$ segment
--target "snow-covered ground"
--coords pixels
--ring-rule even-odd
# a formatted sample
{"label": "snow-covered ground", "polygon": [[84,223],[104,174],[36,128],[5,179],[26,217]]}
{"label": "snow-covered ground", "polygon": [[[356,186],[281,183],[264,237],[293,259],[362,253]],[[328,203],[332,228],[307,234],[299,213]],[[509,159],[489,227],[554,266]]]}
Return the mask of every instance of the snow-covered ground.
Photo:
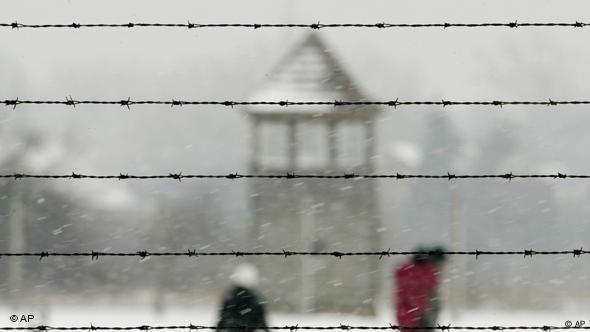
{"label": "snow-covered ground", "polygon": [[[151,305],[123,305],[119,304],[107,305],[67,305],[53,306],[49,309],[41,310],[23,306],[18,308],[0,307],[0,326],[27,326],[31,325],[68,326],[88,326],[89,324],[105,326],[126,325],[132,326],[147,325],[187,325],[191,323],[197,325],[214,325],[216,321],[217,306],[203,306],[179,307],[167,306],[164,311],[156,313]],[[449,313],[444,312],[439,320],[441,324],[482,326],[501,325],[529,325],[540,326],[544,325],[563,326],[567,320],[590,320],[590,316],[586,313],[569,311],[512,311],[478,310],[462,312],[459,318],[451,319]],[[383,307],[376,317],[362,317],[345,314],[300,314],[270,313],[268,319],[270,325],[314,325],[319,326],[326,325],[385,325],[396,323],[388,308]],[[12,314],[25,315],[32,313],[37,317],[30,323],[13,323],[9,320]]]}

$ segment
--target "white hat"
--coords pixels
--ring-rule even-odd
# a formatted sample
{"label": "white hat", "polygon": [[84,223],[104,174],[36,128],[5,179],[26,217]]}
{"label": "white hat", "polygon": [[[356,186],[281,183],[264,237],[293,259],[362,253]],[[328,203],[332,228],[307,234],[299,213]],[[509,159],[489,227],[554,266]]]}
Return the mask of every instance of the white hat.
{"label": "white hat", "polygon": [[240,263],[234,270],[230,277],[230,278],[235,285],[240,286],[247,288],[252,288],[257,286],[259,279],[259,273],[256,267],[249,263]]}

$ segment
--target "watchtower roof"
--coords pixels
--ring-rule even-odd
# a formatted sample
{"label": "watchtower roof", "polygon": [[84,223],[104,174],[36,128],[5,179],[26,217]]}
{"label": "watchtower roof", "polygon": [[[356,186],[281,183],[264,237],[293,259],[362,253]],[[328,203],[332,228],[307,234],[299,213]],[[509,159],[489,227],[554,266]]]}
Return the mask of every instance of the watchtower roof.
{"label": "watchtower roof", "polygon": [[[326,45],[316,33],[312,33],[302,42],[291,50],[277,65],[271,73],[268,80],[249,100],[253,101],[362,101],[367,100],[359,88],[333,54],[328,51]],[[370,106],[337,106],[329,105],[291,106],[285,107],[280,106],[272,107],[261,105],[252,105],[245,110],[252,114],[274,114],[278,115],[285,114],[314,115],[328,113],[347,113],[361,111],[369,113],[376,112],[377,108]]]}

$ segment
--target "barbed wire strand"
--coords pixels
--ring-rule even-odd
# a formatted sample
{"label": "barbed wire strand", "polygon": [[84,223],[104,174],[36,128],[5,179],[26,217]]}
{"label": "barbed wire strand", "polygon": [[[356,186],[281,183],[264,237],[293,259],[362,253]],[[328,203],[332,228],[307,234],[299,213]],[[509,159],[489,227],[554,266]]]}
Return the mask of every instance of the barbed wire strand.
{"label": "barbed wire strand", "polygon": [[278,23],[193,23],[189,21],[185,23],[145,23],[137,22],[115,23],[78,23],[76,22],[64,24],[26,24],[16,21],[9,23],[0,23],[0,27],[15,29],[39,29],[62,28],[80,29],[83,28],[145,28],[149,27],[160,28],[178,28],[193,29],[216,28],[250,28],[254,29],[271,28],[303,28],[315,30],[331,28],[374,28],[381,29],[404,28],[466,28],[505,27],[509,28],[530,27],[563,27],[582,28],[587,27],[590,23],[578,21],[572,22],[519,22],[517,20],[509,22],[454,23],[443,22],[435,23],[388,23],[384,22],[374,23],[319,23],[321,22],[307,24],[287,23],[282,24]]}
{"label": "barbed wire strand", "polygon": [[179,107],[191,105],[214,105],[230,107],[239,106],[278,106],[282,107],[295,106],[332,106],[336,107],[343,106],[387,106],[395,108],[399,106],[440,106],[444,107],[455,106],[488,106],[501,107],[511,105],[548,106],[571,105],[590,105],[590,100],[554,100],[549,98],[545,100],[533,101],[503,101],[499,100],[479,101],[453,101],[449,100],[431,101],[401,101],[398,99],[387,101],[343,101],[339,100],[329,101],[291,101],[287,100],[281,101],[213,101],[169,100],[132,100],[129,98],[122,100],[76,100],[70,96],[62,100],[21,100],[20,98],[10,99],[5,99],[0,102],[6,106],[15,109],[20,105],[63,105],[70,106],[74,108],[78,105],[116,105],[130,109],[132,105],[168,105],[172,107]]}
{"label": "barbed wire strand", "polygon": [[[260,329],[263,330],[286,330],[292,332],[300,330],[341,330],[345,331],[352,330],[440,330],[441,332],[453,330],[489,330],[493,331],[514,330],[539,330],[544,331],[574,329],[590,329],[590,326],[551,326],[547,325],[539,326],[462,326],[442,325],[421,327],[393,325],[381,326],[358,326],[341,324],[336,326],[302,326],[298,325],[272,326],[246,326],[242,325],[236,326],[221,326],[222,329],[241,330],[247,331]],[[219,328],[216,326],[206,326],[190,324],[188,325],[178,325],[156,326],[145,325],[137,326],[96,326],[92,324],[88,326],[65,327],[61,326],[46,326],[42,325],[38,326],[10,327],[0,327],[0,330],[20,330],[47,331],[52,330],[73,331],[82,330],[87,331],[110,330],[118,331],[123,330],[136,330],[140,331],[159,330],[174,330],[178,329],[197,330],[213,330]]]}
{"label": "barbed wire strand", "polygon": [[0,258],[7,257],[37,257],[41,260],[50,257],[91,257],[91,260],[97,260],[101,257],[137,257],[143,260],[149,257],[197,257],[220,256],[232,256],[236,257],[253,256],[275,256],[287,258],[293,256],[332,256],[338,258],[356,256],[373,256],[381,259],[385,257],[424,255],[432,256],[449,255],[475,256],[476,260],[479,256],[499,255],[506,256],[515,256],[532,257],[538,255],[571,255],[576,258],[585,255],[590,254],[590,252],[581,248],[579,249],[556,251],[539,251],[531,249],[516,251],[487,251],[483,250],[467,251],[441,251],[437,250],[427,251],[391,251],[390,249],[379,251],[355,252],[344,252],[338,251],[324,252],[302,251],[290,251],[286,250],[276,251],[246,251],[212,252],[201,252],[194,250],[189,250],[182,252],[151,252],[146,250],[134,252],[101,252],[97,251],[83,252],[51,252],[47,251],[37,252],[17,252],[19,253],[0,252]]}
{"label": "barbed wire strand", "polygon": [[501,179],[510,181],[514,179],[590,179],[590,174],[566,174],[561,172],[550,174],[516,174],[511,172],[499,174],[456,174],[448,172],[445,174],[403,174],[399,173],[383,174],[362,174],[354,173],[332,174],[297,174],[293,172],[284,174],[243,174],[239,173],[221,174],[183,174],[182,172],[156,175],[135,175],[126,173],[122,173],[109,175],[99,175],[85,174],[72,172],[71,174],[32,174],[22,173],[0,174],[0,178],[17,180],[26,179],[70,179],[77,180],[82,179],[105,180],[113,179],[116,180],[145,180],[168,179],[176,180],[180,182],[184,179],[227,179],[231,180],[244,179],[347,179],[351,180],[370,179],[392,179],[396,180],[413,179],[427,180],[440,179],[451,181],[451,180],[470,179],[476,180],[489,179]]}

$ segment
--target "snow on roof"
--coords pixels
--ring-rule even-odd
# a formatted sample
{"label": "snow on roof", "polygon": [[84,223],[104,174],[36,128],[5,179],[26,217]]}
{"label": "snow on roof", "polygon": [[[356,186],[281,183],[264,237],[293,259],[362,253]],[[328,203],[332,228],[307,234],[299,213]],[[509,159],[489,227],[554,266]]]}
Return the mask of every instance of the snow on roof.
{"label": "snow on roof", "polygon": [[[300,44],[291,51],[277,66],[271,74],[267,82],[251,97],[249,101],[336,101],[360,101],[366,99],[333,55],[326,50],[326,46],[317,34],[312,33]],[[349,111],[356,110],[372,111],[376,108],[363,106],[340,107],[336,108],[332,105],[318,106],[319,105],[307,106],[271,107],[263,105],[254,105],[245,109],[251,113],[292,113],[314,114],[339,111]]]}

